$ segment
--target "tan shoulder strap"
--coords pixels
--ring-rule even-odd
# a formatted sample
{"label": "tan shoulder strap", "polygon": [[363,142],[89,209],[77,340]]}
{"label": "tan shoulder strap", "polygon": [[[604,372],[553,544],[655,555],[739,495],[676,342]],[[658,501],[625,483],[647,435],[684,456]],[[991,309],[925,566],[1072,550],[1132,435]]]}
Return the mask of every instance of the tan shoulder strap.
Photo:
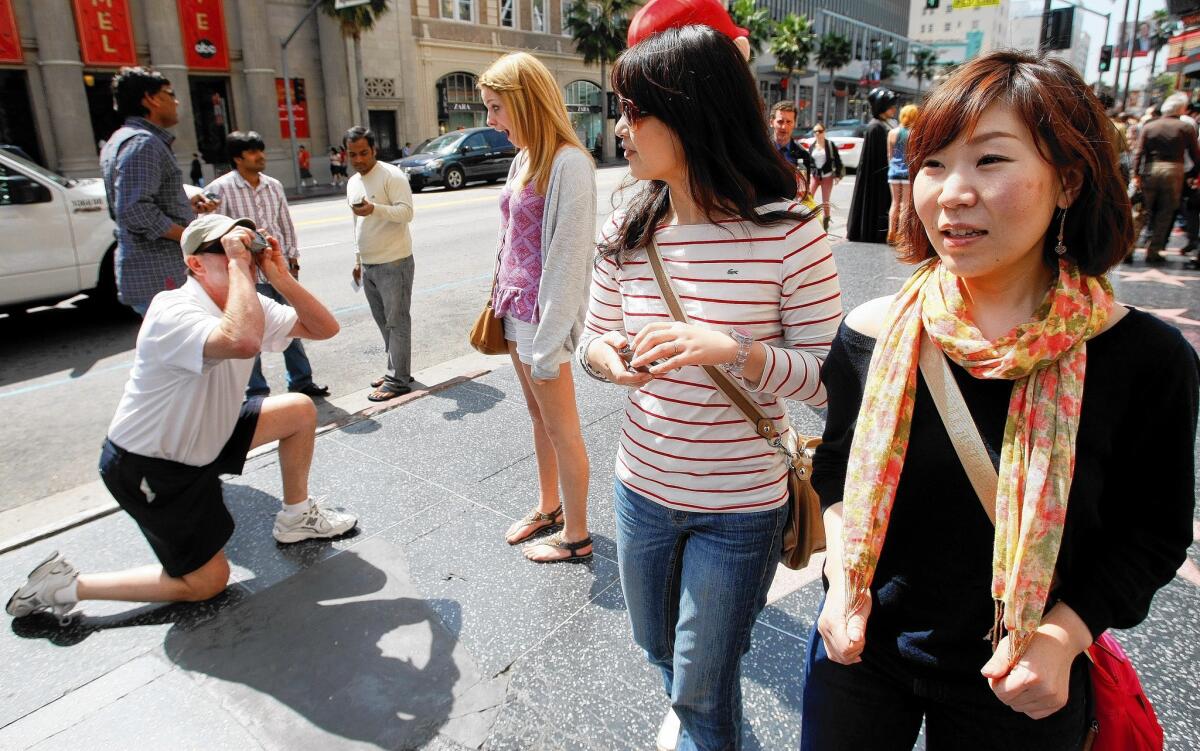
{"label": "tan shoulder strap", "polygon": [[[754,427],[758,434],[769,441],[774,442],[778,435],[773,423],[764,413],[756,402],[726,373],[717,366],[702,366],[718,388]],[[663,266],[655,241],[652,238],[647,248],[648,259],[653,270],[663,298],[674,320],[684,323],[691,323],[683,309]]]}
{"label": "tan shoulder strap", "polygon": [[958,456],[979,499],[993,525],[995,524],[998,477],[982,439],[955,380],[946,358],[926,334],[922,333],[920,345],[920,370]]}

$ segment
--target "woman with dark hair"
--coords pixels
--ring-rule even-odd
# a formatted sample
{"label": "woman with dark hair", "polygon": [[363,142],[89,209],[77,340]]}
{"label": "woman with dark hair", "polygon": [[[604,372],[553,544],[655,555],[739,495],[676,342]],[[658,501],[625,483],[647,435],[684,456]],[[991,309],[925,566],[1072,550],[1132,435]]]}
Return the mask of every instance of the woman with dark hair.
{"label": "woman with dark hair", "polygon": [[[1085,649],[1107,628],[1131,628],[1146,617],[1153,594],[1172,579],[1192,539],[1198,376],[1197,354],[1178,331],[1151,315],[1116,304],[1105,273],[1122,260],[1133,238],[1130,211],[1113,144],[1116,135],[1097,99],[1076,71],[1060,59],[999,51],[964,64],[929,97],[907,145],[913,193],[899,228],[902,259],[921,265],[897,295],[859,306],[843,322],[822,375],[830,400],[824,442],[816,454],[813,478],[822,499],[827,537],[826,597],[808,649],[801,748],[911,748],[924,719],[928,749],[1079,749],[1087,726]],[[961,392],[992,466],[999,473],[995,491],[975,492],[917,366],[921,348]]]}
{"label": "woman with dark hair", "polygon": [[[706,26],[688,26],[661,32],[627,50],[615,63],[611,79],[623,113],[616,129],[640,192],[607,224],[595,269],[585,337],[578,348],[579,361],[592,376],[630,387],[616,464],[615,500],[619,567],[634,638],[662,674],[672,708],[659,733],[658,748],[737,749],[741,743],[740,662],[780,557],[788,494],[784,459],[732,405],[701,366],[721,366],[782,433],[789,429],[784,399],[798,399],[818,407],[826,401],[818,374],[841,314],[839,285],[831,251],[815,214],[795,202],[795,172],[770,144],[754,79],[731,40]],[[674,322],[651,270],[650,258],[659,257],[690,323]]]}

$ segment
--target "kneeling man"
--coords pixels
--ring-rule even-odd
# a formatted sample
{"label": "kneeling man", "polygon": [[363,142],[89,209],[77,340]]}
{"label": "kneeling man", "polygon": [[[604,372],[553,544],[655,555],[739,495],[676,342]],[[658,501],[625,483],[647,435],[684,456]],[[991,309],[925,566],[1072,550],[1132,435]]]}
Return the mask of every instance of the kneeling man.
{"label": "kneeling man", "polygon": [[[64,622],[77,601],[90,599],[144,602],[202,601],[224,591],[231,569],[223,551],[235,524],[223,501],[221,475],[241,473],[248,450],[277,439],[285,496],[272,531],[281,544],[340,535],[355,527],[356,517],[318,505],[308,494],[308,477],[315,440],[316,409],[308,396],[296,393],[242,401],[252,367],[260,351],[282,352],[294,338],[329,339],[340,329],[333,315],[289,273],[288,265],[274,237],[262,248],[253,221],[208,214],[189,223],[180,240],[189,278],[182,287],[155,295],[138,334],[134,365],[102,450],[99,474],[118,503],[138,524],[161,564],[117,572],[82,574],[56,552],[33,570],[28,580],[9,600],[5,610],[15,618],[48,609]],[[257,268],[291,305],[283,305],[255,292]]]}

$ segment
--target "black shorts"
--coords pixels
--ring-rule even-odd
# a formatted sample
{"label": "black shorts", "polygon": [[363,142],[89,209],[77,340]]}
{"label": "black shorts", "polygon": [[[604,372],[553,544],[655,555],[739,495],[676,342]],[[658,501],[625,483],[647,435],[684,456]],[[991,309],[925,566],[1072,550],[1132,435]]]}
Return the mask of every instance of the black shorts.
{"label": "black shorts", "polygon": [[107,438],[103,445],[99,467],[101,478],[117,502],[137,523],[168,575],[178,577],[196,571],[223,549],[234,531],[234,521],[223,501],[221,474],[241,474],[254,435],[262,405],[263,397],[254,397],[244,401],[233,432],[216,459],[208,465],[198,467],[163,459],[147,457],[126,451]]}

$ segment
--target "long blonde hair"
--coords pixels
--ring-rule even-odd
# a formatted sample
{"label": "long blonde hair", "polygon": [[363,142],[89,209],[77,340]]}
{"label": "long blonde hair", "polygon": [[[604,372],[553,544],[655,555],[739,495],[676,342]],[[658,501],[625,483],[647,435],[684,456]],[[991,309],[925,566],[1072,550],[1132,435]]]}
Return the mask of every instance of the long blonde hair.
{"label": "long blonde hair", "polygon": [[525,183],[532,183],[539,194],[546,195],[554,157],[561,146],[570,145],[588,153],[571,126],[562,93],[549,70],[536,57],[524,52],[506,54],[493,64],[478,78],[478,86],[496,92],[503,102],[518,133],[528,157],[528,164],[523,174],[517,176],[518,189]]}

